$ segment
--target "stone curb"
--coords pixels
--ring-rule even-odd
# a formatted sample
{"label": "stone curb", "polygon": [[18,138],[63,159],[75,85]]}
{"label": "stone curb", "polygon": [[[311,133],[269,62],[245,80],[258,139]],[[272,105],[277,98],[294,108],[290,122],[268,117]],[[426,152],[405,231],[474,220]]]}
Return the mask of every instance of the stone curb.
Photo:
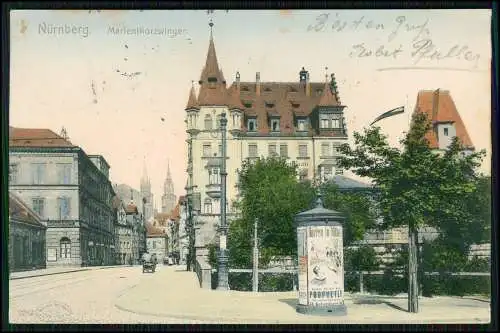
{"label": "stone curb", "polygon": [[107,269],[112,268],[123,267],[121,266],[105,266],[107,267],[89,268],[84,268],[69,270],[57,272],[47,273],[32,275],[16,277],[10,277],[9,280],[14,280],[31,278],[45,276],[55,275],[68,273],[79,272],[94,270]]}
{"label": "stone curb", "polygon": [[372,319],[363,319],[359,320],[351,319],[344,319],[341,317],[331,317],[333,322],[326,322],[322,316],[317,318],[323,318],[323,320],[316,323],[309,321],[315,316],[304,316],[304,320],[297,319],[291,320],[276,320],[249,318],[236,318],[209,316],[190,314],[181,314],[173,312],[161,312],[163,313],[136,310],[132,310],[120,305],[115,304],[116,309],[123,311],[139,315],[180,319],[215,322],[237,324],[319,324],[317,325],[326,324],[399,324],[451,324],[458,323],[462,324],[467,323],[474,324],[483,323],[490,324],[490,318],[472,318],[468,319],[462,317],[458,318],[436,319],[417,319],[413,320],[395,319],[388,321],[376,321]]}

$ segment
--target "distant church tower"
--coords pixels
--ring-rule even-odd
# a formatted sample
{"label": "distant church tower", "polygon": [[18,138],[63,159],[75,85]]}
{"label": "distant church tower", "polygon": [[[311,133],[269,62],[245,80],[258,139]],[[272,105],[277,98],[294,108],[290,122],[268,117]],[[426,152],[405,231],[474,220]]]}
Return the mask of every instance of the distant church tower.
{"label": "distant church tower", "polygon": [[162,213],[169,213],[175,208],[176,202],[176,196],[174,192],[174,186],[170,170],[169,161],[168,164],[167,176],[164,183],[162,199]]}
{"label": "distant church tower", "polygon": [[142,198],[146,198],[146,203],[144,209],[145,219],[147,223],[149,220],[153,215],[153,210],[154,204],[153,199],[153,195],[151,191],[151,183],[149,177],[147,173],[146,164],[145,160],[144,159],[143,174],[141,178],[140,187],[141,196]]}

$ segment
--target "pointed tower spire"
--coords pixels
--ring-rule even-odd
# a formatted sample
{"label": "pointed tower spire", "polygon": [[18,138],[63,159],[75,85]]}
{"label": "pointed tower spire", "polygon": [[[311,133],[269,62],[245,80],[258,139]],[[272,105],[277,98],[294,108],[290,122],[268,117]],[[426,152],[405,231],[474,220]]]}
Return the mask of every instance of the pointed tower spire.
{"label": "pointed tower spire", "polygon": [[[337,100],[334,95],[333,95],[330,87],[330,83],[328,81],[328,74],[326,74],[325,77],[325,85],[323,91],[323,93],[318,104],[318,106],[335,106],[339,104]],[[327,66],[326,69],[327,71]]]}
{"label": "pointed tower spire", "polygon": [[169,160],[168,158],[167,165],[167,179],[171,179],[171,174]]}
{"label": "pointed tower spire", "polygon": [[192,86],[190,92],[189,98],[185,110],[194,110],[192,109],[198,110],[199,108],[198,99],[197,101],[194,85],[194,81],[192,81]]}
{"label": "pointed tower spire", "polygon": [[210,35],[209,46],[206,59],[206,62],[201,74],[199,82],[200,86],[198,101],[200,106],[217,105],[221,106],[226,104],[226,82],[218,63],[213,37],[213,23],[211,20],[209,24],[210,28]]}

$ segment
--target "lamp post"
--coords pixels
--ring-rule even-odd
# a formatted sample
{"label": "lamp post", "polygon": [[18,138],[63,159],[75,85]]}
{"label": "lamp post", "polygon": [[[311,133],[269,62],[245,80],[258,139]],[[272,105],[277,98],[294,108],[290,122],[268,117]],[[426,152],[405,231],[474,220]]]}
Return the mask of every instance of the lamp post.
{"label": "lamp post", "polygon": [[228,258],[226,246],[227,234],[226,207],[226,179],[227,175],[226,168],[226,130],[227,122],[226,113],[221,113],[220,124],[222,144],[222,160],[220,173],[221,179],[221,200],[220,206],[221,218],[219,240],[218,269],[218,290],[229,290],[228,275]]}

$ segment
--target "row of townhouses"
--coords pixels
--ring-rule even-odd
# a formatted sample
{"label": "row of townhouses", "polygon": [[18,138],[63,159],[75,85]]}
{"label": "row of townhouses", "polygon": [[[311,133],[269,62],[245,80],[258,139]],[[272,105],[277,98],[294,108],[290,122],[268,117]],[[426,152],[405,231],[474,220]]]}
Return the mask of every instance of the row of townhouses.
{"label": "row of townhouses", "polygon": [[[225,113],[227,120],[227,151],[226,158],[228,223],[237,213],[233,205],[238,199],[238,171],[244,160],[251,160],[263,156],[281,156],[298,165],[300,178],[335,182],[346,190],[367,190],[371,185],[357,182],[345,176],[343,170],[337,166],[336,161],[339,155],[338,147],[347,142],[348,134],[344,113],[346,105],[342,104],[334,73],[326,74],[325,82],[310,82],[308,71],[302,66],[296,82],[263,81],[258,71],[253,81],[243,81],[237,71],[234,81],[228,85],[217,59],[215,44],[211,29],[205,64],[201,72],[198,90],[192,85],[185,110],[185,118],[187,138],[187,166],[186,201],[196,227],[196,257],[207,257],[207,244],[217,240],[217,227],[220,222],[221,182],[220,172],[222,149],[220,122],[221,114]],[[438,153],[443,152],[455,135],[460,138],[467,152],[475,150],[449,92],[439,89],[435,91],[420,91],[417,97],[415,111],[428,113],[434,127],[428,134],[430,145]],[[374,233],[367,234],[365,242],[376,245],[381,238],[384,244],[401,244],[407,241],[405,230],[393,230],[381,236]],[[423,238],[432,238],[436,236],[436,230],[422,230]]]}
{"label": "row of townhouses", "polygon": [[9,127],[9,187],[10,255],[9,264],[11,270],[30,269],[41,265],[52,266],[69,266],[110,265],[118,263],[137,263],[140,255],[146,250],[146,228],[143,214],[138,210],[133,197],[121,198],[117,195],[109,179],[109,165],[102,155],[89,155],[81,148],[71,143],[63,130],[60,135],[48,129],[29,129]]}

